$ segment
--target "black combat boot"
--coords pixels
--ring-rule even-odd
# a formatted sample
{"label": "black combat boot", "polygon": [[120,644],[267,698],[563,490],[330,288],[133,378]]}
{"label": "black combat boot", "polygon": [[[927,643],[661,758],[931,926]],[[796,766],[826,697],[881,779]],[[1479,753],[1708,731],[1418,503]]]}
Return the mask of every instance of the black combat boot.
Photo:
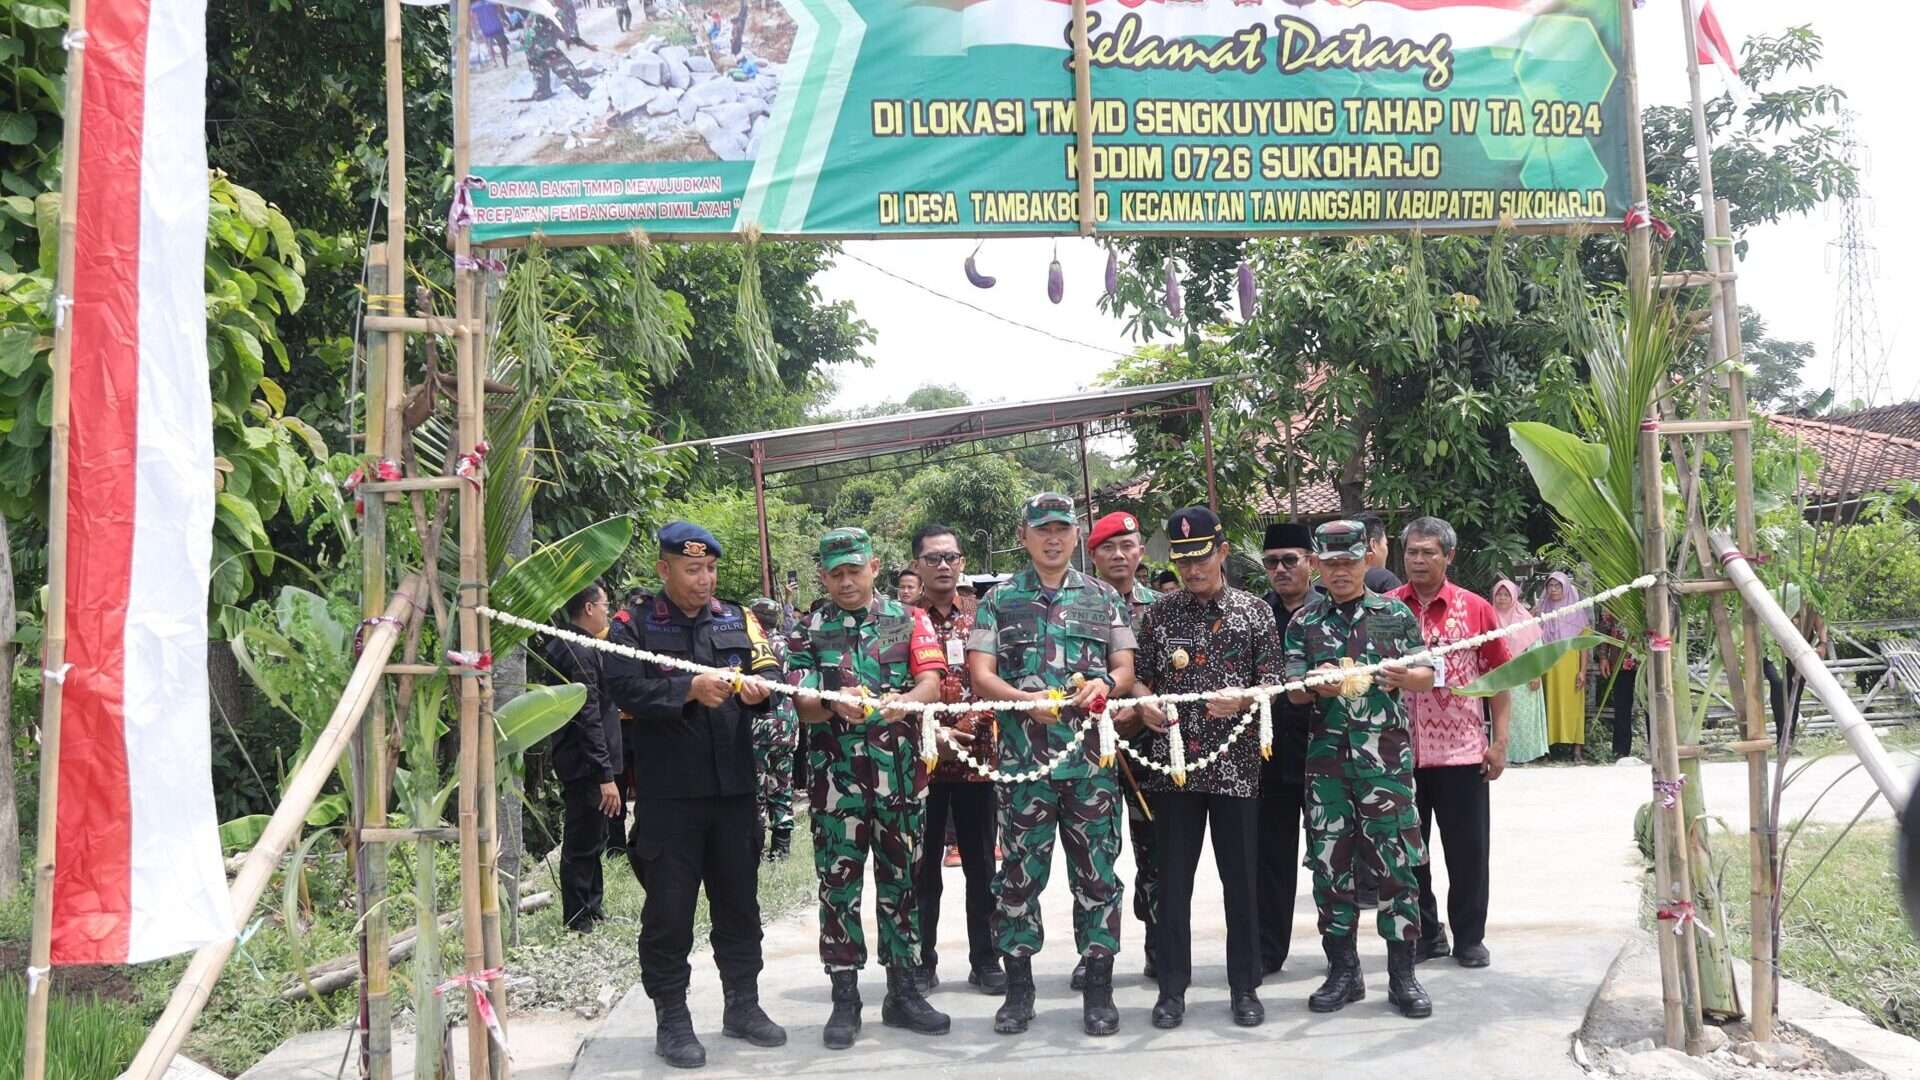
{"label": "black combat boot", "polygon": [[1315,1012],[1333,1012],[1365,997],[1365,987],[1354,936],[1323,936],[1323,944],[1329,963],[1329,973],[1323,985],[1309,996],[1309,1008]]}
{"label": "black combat boot", "polygon": [[1035,988],[1033,981],[1030,957],[1010,957],[1005,959],[1006,977],[1005,1001],[995,1014],[994,1026],[997,1033],[1016,1034],[1025,1032],[1034,1017]]}
{"label": "black combat boot", "polygon": [[695,1036],[685,994],[655,999],[656,1021],[656,1053],[675,1068],[696,1068],[705,1066],[706,1056],[704,1048]]}
{"label": "black combat boot", "polygon": [[1077,991],[1085,990],[1088,966],[1087,959],[1083,956],[1077,962],[1071,974],[1070,981],[1070,989]]}
{"label": "black combat boot", "polygon": [[823,1044],[829,1049],[842,1050],[850,1047],[861,1026],[861,1000],[858,989],[858,972],[853,970],[831,971],[833,1010],[822,1032]]}
{"label": "black combat boot", "polygon": [[769,862],[775,862],[784,860],[790,856],[792,826],[774,826],[771,831],[771,842],[769,846],[767,857]]}
{"label": "black combat boot", "polygon": [[750,979],[724,986],[724,1009],[722,1034],[727,1037],[743,1039],[756,1046],[773,1047],[784,1045],[788,1039],[785,1030],[771,1020],[760,1006],[756,983]]}
{"label": "black combat boot", "polygon": [[1086,961],[1086,976],[1083,994],[1083,1027],[1088,1035],[1101,1036],[1116,1034],[1120,1017],[1112,997],[1112,979],[1114,959],[1111,955],[1089,957]]}
{"label": "black combat boot", "polygon": [[1007,984],[1006,976],[997,959],[971,968],[968,978],[968,983],[985,994],[997,996],[1004,995]]}
{"label": "black combat boot", "polygon": [[927,963],[911,969],[919,993],[923,996],[931,992],[939,986],[940,982],[937,972],[937,963]]}
{"label": "black combat boot", "polygon": [[921,993],[913,968],[905,965],[888,966],[888,990],[883,1002],[882,1019],[886,1026],[902,1028],[924,1035],[943,1035],[949,1032],[951,1024],[949,1016],[932,1008]]}
{"label": "black combat boot", "polygon": [[1389,1000],[1405,1016],[1411,1018],[1431,1017],[1433,1009],[1430,997],[1418,981],[1415,974],[1414,942],[1388,942]]}

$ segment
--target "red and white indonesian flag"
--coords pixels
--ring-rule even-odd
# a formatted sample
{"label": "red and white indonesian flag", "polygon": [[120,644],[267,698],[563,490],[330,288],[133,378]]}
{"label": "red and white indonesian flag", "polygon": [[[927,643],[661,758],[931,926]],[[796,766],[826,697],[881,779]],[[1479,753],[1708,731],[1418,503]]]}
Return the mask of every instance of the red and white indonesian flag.
{"label": "red and white indonesian flag", "polygon": [[134,962],[166,956],[230,936],[234,930],[211,793],[206,619],[214,506],[211,399],[205,337],[204,263],[208,197],[203,121],[206,71],[205,0],[117,0],[89,5],[84,37],[69,40],[84,49],[78,156],[65,167],[78,197],[71,308],[71,435],[67,489],[66,670],[63,689],[51,957],[55,964]]}

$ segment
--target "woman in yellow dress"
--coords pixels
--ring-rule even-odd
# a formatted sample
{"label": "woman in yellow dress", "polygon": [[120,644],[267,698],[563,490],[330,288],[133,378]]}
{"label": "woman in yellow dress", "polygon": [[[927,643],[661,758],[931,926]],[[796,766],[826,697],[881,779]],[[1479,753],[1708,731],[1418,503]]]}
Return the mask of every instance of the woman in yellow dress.
{"label": "woman in yellow dress", "polygon": [[[1544,680],[1547,718],[1547,741],[1552,746],[1571,745],[1575,762],[1584,760],[1588,658],[1585,650],[1573,650],[1566,655],[1549,670]],[[1567,573],[1555,571],[1550,577],[1543,593],[1536,605],[1536,612],[1544,616],[1577,603],[1581,597]],[[1590,627],[1590,609],[1583,609],[1545,622],[1541,627],[1543,643],[1573,638]]]}

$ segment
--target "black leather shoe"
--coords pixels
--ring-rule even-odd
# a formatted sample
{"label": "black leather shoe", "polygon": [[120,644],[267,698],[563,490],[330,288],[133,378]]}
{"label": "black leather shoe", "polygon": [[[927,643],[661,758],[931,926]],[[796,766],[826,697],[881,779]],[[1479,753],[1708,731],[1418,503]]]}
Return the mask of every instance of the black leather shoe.
{"label": "black leather shoe", "polygon": [[676,1068],[696,1068],[705,1066],[706,1056],[704,1048],[695,1036],[685,994],[673,997],[657,999],[655,1005],[657,1022],[656,1035],[656,1054]]}
{"label": "black leather shoe", "polygon": [[1087,962],[1084,956],[1077,962],[1070,979],[1070,988],[1075,991],[1084,990],[1086,984]]}
{"label": "black leather shoe", "polygon": [[1256,1027],[1261,1025],[1265,1018],[1265,1009],[1253,990],[1233,992],[1231,1003],[1232,1016],[1235,1024],[1242,1027]]}
{"label": "black leather shoe", "polygon": [[1112,998],[1112,977],[1114,958],[1109,954],[1086,960],[1087,971],[1083,996],[1083,1028],[1089,1036],[1103,1036],[1116,1034],[1119,1024],[1119,1014]]}
{"label": "black leather shoe", "polygon": [[1033,983],[1030,957],[1007,957],[1005,961],[1006,977],[1005,1003],[995,1013],[994,1027],[996,1032],[1002,1034],[1016,1034],[1025,1032],[1034,1017],[1035,988]]}
{"label": "black leather shoe", "polygon": [[1365,997],[1365,987],[1354,937],[1325,936],[1322,941],[1329,963],[1329,972],[1322,986],[1309,996],[1309,1008],[1314,1012],[1331,1013]]}
{"label": "black leather shoe", "polygon": [[1452,951],[1444,925],[1432,934],[1423,933],[1416,947],[1416,963],[1451,955]]}
{"label": "black leather shoe", "polygon": [[727,1037],[743,1039],[756,1046],[775,1047],[785,1045],[788,1033],[770,1019],[760,1005],[756,986],[750,983],[724,987],[725,1010],[723,1016],[722,1034]]}
{"label": "black leather shoe", "polygon": [[861,1026],[862,1003],[858,990],[858,971],[831,971],[833,1010],[822,1032],[823,1045],[828,1049],[843,1050],[851,1046]]}
{"label": "black leather shoe", "polygon": [[1007,987],[1007,978],[996,962],[994,964],[973,967],[968,976],[968,984],[989,995],[1000,996],[1005,994]]}
{"label": "black leather shoe", "polygon": [[1176,1029],[1183,1023],[1185,1006],[1183,995],[1170,994],[1162,992],[1152,1010],[1152,1023],[1157,1029]]}
{"label": "black leather shoe", "polygon": [[1484,968],[1490,965],[1490,952],[1482,942],[1471,945],[1464,945],[1457,949],[1454,954],[1457,962],[1461,967],[1470,968]]}
{"label": "black leather shoe", "polygon": [[932,1008],[919,991],[915,970],[904,966],[890,966],[888,970],[888,991],[883,1003],[882,1019],[886,1026],[906,1029],[923,1035],[944,1035],[950,1031],[951,1021],[947,1015]]}
{"label": "black leather shoe", "polygon": [[1414,971],[1413,942],[1388,942],[1389,972],[1389,1001],[1405,1016],[1412,1018],[1424,1018],[1432,1015],[1433,1007],[1430,997],[1417,980]]}

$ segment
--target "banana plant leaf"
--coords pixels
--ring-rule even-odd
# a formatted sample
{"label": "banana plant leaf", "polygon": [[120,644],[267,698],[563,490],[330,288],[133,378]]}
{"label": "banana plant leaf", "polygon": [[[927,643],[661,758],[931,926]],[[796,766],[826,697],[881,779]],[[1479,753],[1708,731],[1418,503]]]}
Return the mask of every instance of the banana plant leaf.
{"label": "banana plant leaf", "polygon": [[1578,650],[1587,650],[1603,645],[1622,645],[1617,639],[1590,632],[1583,632],[1571,638],[1538,644],[1466,686],[1453,688],[1455,694],[1464,696],[1487,697],[1521,687],[1534,680],[1541,678],[1558,662],[1569,653]]}
{"label": "banana plant leaf", "polygon": [[[257,843],[270,820],[271,814],[256,814],[236,818],[220,824],[218,831],[223,850],[234,851],[249,849]],[[344,816],[348,808],[348,799],[344,793],[335,793],[316,799],[304,819],[307,825],[315,828],[332,826]]]}
{"label": "banana plant leaf", "polygon": [[[490,595],[493,608],[527,619],[543,621],[552,617],[570,598],[609,569],[631,542],[634,526],[632,518],[622,515],[593,524],[542,548],[504,571],[494,581]],[[504,624],[495,624],[492,636],[492,650],[496,656],[503,656],[530,637],[530,631]]]}
{"label": "banana plant leaf", "polygon": [[504,757],[523,753],[564,726],[585,705],[586,686],[575,683],[560,686],[533,687],[495,711],[497,754]]}

